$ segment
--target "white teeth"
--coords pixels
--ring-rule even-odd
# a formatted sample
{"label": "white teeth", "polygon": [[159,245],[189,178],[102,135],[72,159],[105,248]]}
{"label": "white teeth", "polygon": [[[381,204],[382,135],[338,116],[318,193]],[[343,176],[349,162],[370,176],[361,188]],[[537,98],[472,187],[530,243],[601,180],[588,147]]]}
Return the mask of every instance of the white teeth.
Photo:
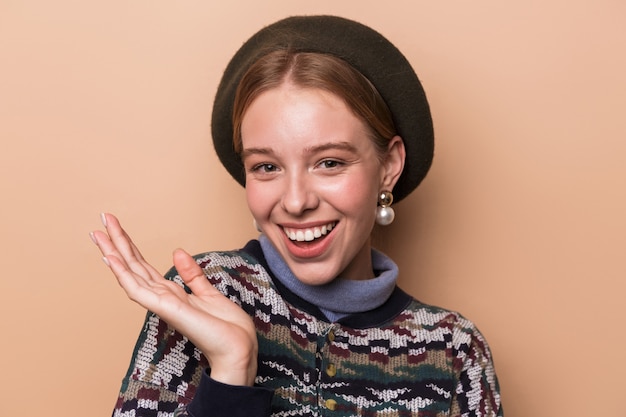
{"label": "white teeth", "polygon": [[303,229],[297,229],[285,228],[283,229],[288,238],[293,241],[303,242],[304,241],[310,242],[327,234],[333,229],[335,223],[331,223],[318,227]]}

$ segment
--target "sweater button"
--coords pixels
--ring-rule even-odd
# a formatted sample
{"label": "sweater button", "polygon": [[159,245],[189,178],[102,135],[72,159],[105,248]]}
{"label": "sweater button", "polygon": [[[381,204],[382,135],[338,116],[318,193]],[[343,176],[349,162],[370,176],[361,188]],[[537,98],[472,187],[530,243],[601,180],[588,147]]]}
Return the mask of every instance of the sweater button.
{"label": "sweater button", "polygon": [[331,363],[329,363],[326,368],[326,372],[328,376],[333,377],[335,376],[337,371],[336,368],[335,364]]}
{"label": "sweater button", "polygon": [[329,399],[325,401],[325,404],[326,408],[332,411],[334,411],[335,410],[337,406],[337,402],[336,401],[332,399]]}
{"label": "sweater button", "polygon": [[335,340],[335,336],[334,331],[330,330],[332,331],[329,331],[327,337],[330,342],[333,342]]}

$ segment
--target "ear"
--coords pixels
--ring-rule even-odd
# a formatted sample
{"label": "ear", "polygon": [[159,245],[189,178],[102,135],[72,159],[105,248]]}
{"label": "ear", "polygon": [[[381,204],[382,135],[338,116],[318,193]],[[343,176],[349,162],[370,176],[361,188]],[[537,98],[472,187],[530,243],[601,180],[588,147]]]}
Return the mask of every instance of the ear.
{"label": "ear", "polygon": [[396,135],[389,142],[386,156],[383,162],[383,175],[381,183],[381,190],[392,190],[399,178],[403,170],[405,161],[406,153],[403,141],[401,137]]}

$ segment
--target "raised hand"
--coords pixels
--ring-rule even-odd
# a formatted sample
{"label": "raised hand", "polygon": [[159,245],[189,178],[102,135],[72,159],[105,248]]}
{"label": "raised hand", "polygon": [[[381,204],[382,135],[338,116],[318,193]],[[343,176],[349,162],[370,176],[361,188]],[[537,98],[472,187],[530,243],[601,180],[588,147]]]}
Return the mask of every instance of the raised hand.
{"label": "raised hand", "polygon": [[158,315],[169,324],[192,341],[206,356],[211,368],[211,377],[220,382],[233,385],[252,385],[256,374],[258,344],[254,325],[250,317],[238,306],[225,297],[209,283],[201,269],[190,255],[180,249],[175,250],[173,254],[174,265],[184,282],[191,290],[193,294],[187,294],[182,287],[166,279],[146,261],[121,226],[117,218],[110,214],[102,214],[102,220],[107,232],[97,231],[90,233],[92,239],[102,252],[104,261],[110,268],[129,298]]}

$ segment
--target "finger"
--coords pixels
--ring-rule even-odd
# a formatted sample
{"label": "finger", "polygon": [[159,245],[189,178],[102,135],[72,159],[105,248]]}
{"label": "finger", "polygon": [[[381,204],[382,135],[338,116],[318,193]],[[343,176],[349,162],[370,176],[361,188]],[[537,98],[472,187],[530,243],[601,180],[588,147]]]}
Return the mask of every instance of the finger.
{"label": "finger", "polygon": [[107,266],[111,269],[119,284],[125,291],[131,300],[135,300],[135,295],[139,290],[139,288],[147,286],[143,281],[138,280],[136,274],[133,274],[117,256],[113,255],[108,255],[103,257],[103,260]]}
{"label": "finger", "polygon": [[108,265],[115,276],[119,284],[123,288],[129,299],[141,305],[146,309],[153,310],[158,304],[158,295],[151,289],[149,284],[142,278],[126,268],[125,265],[118,257],[113,255],[104,257],[105,263]]}
{"label": "finger", "polygon": [[125,230],[125,229],[121,228],[121,231],[123,234],[130,247],[130,249],[134,256],[140,261],[145,261],[145,259],[131,238]]}
{"label": "finger", "polygon": [[135,256],[129,236],[123,229],[118,219],[114,215],[106,213],[101,213],[102,221],[110,238],[111,241],[124,259],[124,260],[128,261],[128,259],[135,258]]}
{"label": "finger", "polygon": [[130,250],[138,259],[143,260],[144,259],[137,247],[135,245],[130,237],[124,229],[122,228],[120,223],[116,216],[108,213],[100,213],[101,220],[108,232],[110,224],[112,230],[113,229],[118,230],[128,243]]}
{"label": "finger", "polygon": [[196,296],[207,295],[211,295],[219,293],[210,283],[207,279],[203,271],[193,258],[188,253],[181,249],[176,249],[173,254],[173,259],[174,265],[184,282],[192,291]]}
{"label": "finger", "polygon": [[98,230],[90,232],[90,236],[92,240],[96,245],[104,257],[112,255],[117,256],[119,261],[123,263],[128,268],[124,260],[107,233]]}
{"label": "finger", "polygon": [[102,213],[102,221],[105,226],[114,250],[114,254],[119,254],[120,258],[132,271],[147,278],[156,279],[162,278],[160,274],[153,275],[155,271],[152,267],[148,268],[144,258],[132,241],[130,237],[121,226],[118,219],[114,215],[107,213]]}
{"label": "finger", "polygon": [[[126,270],[132,273],[132,271],[130,267],[124,260],[117,250],[107,234],[101,231],[90,232],[90,236],[103,255],[103,260],[110,266],[108,258],[111,257],[115,257],[118,263]],[[149,282],[155,281],[152,278],[153,274],[159,274],[151,266],[147,265],[148,269],[153,270],[152,274],[145,272],[145,271],[141,274],[134,274],[136,275],[135,279],[145,286],[149,286]]]}
{"label": "finger", "polygon": [[[152,280],[149,274],[140,275],[133,272],[128,265],[122,258],[116,250],[114,246],[109,239],[106,233],[99,231],[91,232],[92,239],[100,250],[103,255],[103,261],[112,269],[119,283],[119,277],[116,271],[121,273],[123,271],[126,273],[134,275],[134,280],[144,286],[149,286]],[[116,269],[111,268],[111,258],[115,258]]]}

